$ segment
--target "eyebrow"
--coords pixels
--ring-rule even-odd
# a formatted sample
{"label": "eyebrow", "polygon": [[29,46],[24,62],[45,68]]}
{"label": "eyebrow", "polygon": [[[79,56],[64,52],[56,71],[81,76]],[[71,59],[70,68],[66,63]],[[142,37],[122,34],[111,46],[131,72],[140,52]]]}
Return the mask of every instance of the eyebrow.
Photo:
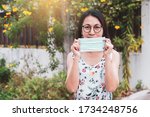
{"label": "eyebrow", "polygon": [[[92,26],[89,24],[83,24],[83,26],[87,25]],[[93,26],[98,25],[103,26],[100,24],[96,24]]]}

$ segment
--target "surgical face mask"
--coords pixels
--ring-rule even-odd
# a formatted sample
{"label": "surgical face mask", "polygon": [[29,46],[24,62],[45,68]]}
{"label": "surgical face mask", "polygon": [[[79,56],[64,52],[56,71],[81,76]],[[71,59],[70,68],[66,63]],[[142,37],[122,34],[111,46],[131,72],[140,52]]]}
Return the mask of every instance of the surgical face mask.
{"label": "surgical face mask", "polygon": [[97,38],[79,38],[80,48],[80,52],[91,52],[100,51],[104,51],[105,41],[104,42],[105,37],[101,37]]}

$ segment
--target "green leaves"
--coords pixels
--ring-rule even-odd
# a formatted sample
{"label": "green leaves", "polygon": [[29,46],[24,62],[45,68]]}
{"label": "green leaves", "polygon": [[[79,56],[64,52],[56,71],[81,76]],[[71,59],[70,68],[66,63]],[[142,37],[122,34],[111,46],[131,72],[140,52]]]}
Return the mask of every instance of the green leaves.
{"label": "green leaves", "polygon": [[11,73],[10,69],[6,67],[6,62],[4,58],[1,58],[0,61],[0,83],[7,83],[11,78]]}
{"label": "green leaves", "polygon": [[13,77],[8,83],[9,84],[4,85],[4,86],[0,84],[0,99],[6,100],[7,99],[18,99],[35,100],[65,100],[70,99],[71,96],[67,91],[64,84],[65,84],[66,74],[66,73],[62,71],[63,72],[59,72],[56,76],[55,74],[54,77],[46,79],[42,78],[34,78],[28,79],[30,78],[24,78],[23,76],[15,75]]}
{"label": "green leaves", "polygon": [[62,46],[64,41],[64,30],[63,26],[60,22],[56,21],[53,27],[54,32],[54,36],[55,40],[54,41],[57,48],[58,46],[58,48]]}

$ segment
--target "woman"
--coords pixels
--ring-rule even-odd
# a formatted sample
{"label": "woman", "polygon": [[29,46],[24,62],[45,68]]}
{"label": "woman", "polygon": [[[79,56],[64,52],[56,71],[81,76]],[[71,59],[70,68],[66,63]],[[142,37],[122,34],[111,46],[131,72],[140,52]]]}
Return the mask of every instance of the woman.
{"label": "woman", "polygon": [[120,58],[119,53],[113,49],[113,46],[109,37],[105,21],[103,16],[101,12],[96,10],[89,10],[84,13],[81,17],[80,22],[79,20],[78,34],[78,38],[90,38],[105,37],[105,44],[104,51],[100,52],[86,52],[80,53],[80,47],[79,40],[75,39],[71,47],[71,51],[73,51],[68,54],[67,61],[67,73],[66,86],[69,92],[74,93],[75,99],[80,100],[84,99],[87,100],[99,100],[112,99],[112,92],[115,91],[118,86],[119,82],[119,78],[118,73]]}

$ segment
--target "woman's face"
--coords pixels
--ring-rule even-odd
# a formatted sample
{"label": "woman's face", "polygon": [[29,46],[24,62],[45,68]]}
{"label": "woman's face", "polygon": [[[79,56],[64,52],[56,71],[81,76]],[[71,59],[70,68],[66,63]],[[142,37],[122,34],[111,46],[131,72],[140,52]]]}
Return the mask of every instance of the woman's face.
{"label": "woman's face", "polygon": [[101,24],[97,18],[93,16],[87,16],[84,20],[82,26],[82,34],[83,38],[91,38],[102,37],[103,33],[103,29]]}

